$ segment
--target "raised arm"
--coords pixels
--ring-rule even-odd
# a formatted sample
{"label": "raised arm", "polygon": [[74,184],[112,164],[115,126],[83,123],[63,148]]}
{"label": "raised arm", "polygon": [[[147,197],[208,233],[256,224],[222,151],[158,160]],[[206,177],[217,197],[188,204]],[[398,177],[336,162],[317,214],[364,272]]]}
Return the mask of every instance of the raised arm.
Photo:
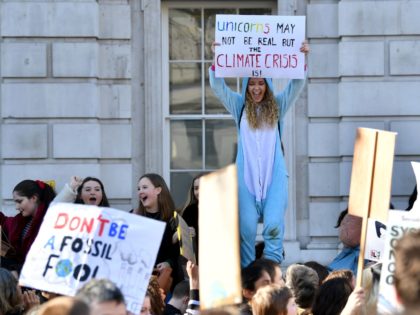
{"label": "raised arm", "polygon": [[220,45],[219,43],[213,42],[211,48],[213,55],[213,65],[209,69],[209,81],[213,92],[216,96],[222,103],[227,110],[233,115],[235,119],[239,116],[242,104],[242,98],[240,94],[231,90],[226,84],[225,80],[222,78],[215,78],[215,65],[214,61],[215,51],[215,47]]}
{"label": "raised arm", "polygon": [[199,293],[199,270],[198,265],[196,265],[190,261],[188,261],[186,266],[186,270],[189,277],[190,289],[190,298],[189,300],[187,309],[184,315],[198,315],[200,310]]}
{"label": "raised arm", "polygon": [[60,202],[73,203],[76,199],[77,194],[77,190],[80,185],[81,184],[83,179],[77,176],[71,176],[69,183],[66,183],[62,190],[60,191],[54,199],[53,202]]}
{"label": "raised arm", "polygon": [[[306,82],[306,78],[304,79],[294,79],[290,80],[286,87],[283,91],[279,93],[275,96],[281,115],[284,115],[290,107],[295,103],[301,92]],[[300,47],[300,51],[305,54],[305,58],[310,50],[309,44],[305,40]],[[306,75],[306,69],[305,70],[305,77]],[[305,67],[306,68],[306,64]]]}

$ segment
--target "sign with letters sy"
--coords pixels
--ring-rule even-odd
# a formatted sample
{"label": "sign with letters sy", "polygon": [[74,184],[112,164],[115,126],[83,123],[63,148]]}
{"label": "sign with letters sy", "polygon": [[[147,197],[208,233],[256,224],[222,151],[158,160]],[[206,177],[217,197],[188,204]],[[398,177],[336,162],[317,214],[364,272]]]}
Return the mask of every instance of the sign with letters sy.
{"label": "sign with letters sy", "polygon": [[275,78],[289,78],[304,79],[305,54],[300,52],[300,48],[305,39],[305,16],[299,16],[232,15],[216,15],[215,40],[219,45],[215,46],[215,77],[252,77]]}

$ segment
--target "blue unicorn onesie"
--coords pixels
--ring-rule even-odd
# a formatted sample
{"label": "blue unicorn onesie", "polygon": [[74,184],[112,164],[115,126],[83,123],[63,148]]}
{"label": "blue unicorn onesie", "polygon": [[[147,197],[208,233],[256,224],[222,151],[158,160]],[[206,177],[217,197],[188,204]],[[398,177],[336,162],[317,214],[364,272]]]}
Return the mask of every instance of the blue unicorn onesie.
{"label": "blue unicorn onesie", "polygon": [[[296,101],[305,84],[305,80],[295,79],[291,80],[282,92],[274,96],[279,112],[278,124],[273,127],[267,125],[263,128],[253,129],[248,125],[246,114],[243,114],[245,105],[246,94],[249,78],[244,78],[242,84],[242,94],[233,91],[227,86],[224,79],[215,77],[214,68],[210,67],[209,72],[210,85],[214,93],[232,115],[236,124],[238,135],[238,143],[236,161],[238,173],[239,207],[241,266],[245,267],[255,260],[255,243],[259,218],[263,218],[264,257],[282,263],[283,257],[284,218],[287,206],[288,192],[288,175],[281,146],[281,135],[284,116],[287,111]],[[265,79],[268,89],[274,91],[271,79]]]}

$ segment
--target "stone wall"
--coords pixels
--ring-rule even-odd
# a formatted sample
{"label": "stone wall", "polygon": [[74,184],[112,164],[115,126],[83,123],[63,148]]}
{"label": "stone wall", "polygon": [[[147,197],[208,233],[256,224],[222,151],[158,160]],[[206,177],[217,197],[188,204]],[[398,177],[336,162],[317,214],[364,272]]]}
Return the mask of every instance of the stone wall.
{"label": "stone wall", "polygon": [[14,185],[24,178],[55,180],[59,190],[71,175],[92,176],[102,178],[112,205],[122,208],[131,208],[132,186],[132,94],[131,90],[132,66],[132,37],[131,8],[128,1],[75,1],[62,2],[40,1],[3,1],[0,6],[1,64],[1,160],[0,167],[2,199],[6,209],[12,210],[11,196]]}
{"label": "stone wall", "polygon": [[337,236],[337,231],[332,228],[339,212],[347,206],[355,132],[357,127],[366,127],[394,131],[398,133],[396,146],[392,188],[392,201],[397,208],[406,209],[408,198],[415,184],[415,179],[409,162],[420,158],[420,141],[418,135],[420,131],[420,63],[419,59],[420,35],[420,21],[416,15],[420,10],[420,1],[310,1],[307,8],[308,28],[308,36],[311,41],[312,52],[309,59],[308,114],[309,223],[311,240],[308,248],[321,248],[332,244],[330,236]]}

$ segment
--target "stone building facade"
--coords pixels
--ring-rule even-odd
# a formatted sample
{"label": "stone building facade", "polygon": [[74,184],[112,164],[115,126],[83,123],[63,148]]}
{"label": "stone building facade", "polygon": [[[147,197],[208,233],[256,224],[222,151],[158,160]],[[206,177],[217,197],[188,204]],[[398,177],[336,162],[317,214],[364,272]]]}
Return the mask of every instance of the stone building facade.
{"label": "stone building facade", "polygon": [[[311,45],[308,85],[294,108],[288,113],[284,136],[290,181],[290,198],[286,229],[286,256],[288,263],[312,259],[326,263],[337,252],[337,232],[333,227],[338,214],[347,205],[355,131],[357,127],[369,127],[398,132],[393,180],[392,201],[397,208],[404,208],[416,181],[409,162],[420,157],[420,47],[420,1],[341,1],[333,0],[221,1],[97,0],[42,1],[4,0],[0,3],[1,64],[0,116],[1,138],[0,154],[1,204],[3,209],[12,214],[14,208],[11,193],[15,184],[26,177],[56,181],[57,189],[61,188],[71,175],[94,176],[101,178],[105,184],[107,194],[114,207],[128,210],[137,204],[136,188],[138,177],[145,172],[161,173],[170,184],[178,205],[182,204],[191,176],[199,172],[217,169],[234,161],[235,133],[232,120],[209,92],[206,70],[211,62],[209,48],[213,35],[215,13],[307,15],[307,37]],[[231,87],[238,87],[238,80],[229,80]],[[284,82],[278,81],[276,86],[280,89]]]}

